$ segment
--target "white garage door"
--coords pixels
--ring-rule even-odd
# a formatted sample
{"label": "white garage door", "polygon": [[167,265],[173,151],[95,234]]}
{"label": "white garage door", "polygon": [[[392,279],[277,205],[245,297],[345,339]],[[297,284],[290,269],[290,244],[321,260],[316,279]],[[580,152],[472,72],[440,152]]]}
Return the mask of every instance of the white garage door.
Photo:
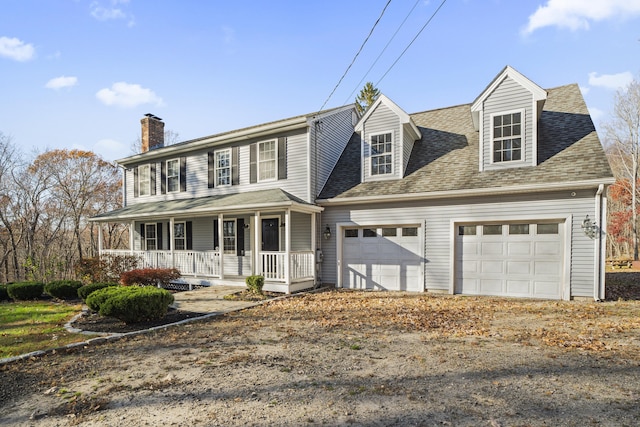
{"label": "white garage door", "polygon": [[342,287],[354,289],[423,291],[422,266],[420,228],[413,226],[386,226],[384,227],[349,228],[343,229],[342,278]]}
{"label": "white garage door", "polygon": [[458,225],[457,230],[456,255],[456,293],[476,295],[488,295],[553,299],[560,299],[562,295],[563,247],[562,224],[554,223],[519,223],[515,224],[488,224]]}

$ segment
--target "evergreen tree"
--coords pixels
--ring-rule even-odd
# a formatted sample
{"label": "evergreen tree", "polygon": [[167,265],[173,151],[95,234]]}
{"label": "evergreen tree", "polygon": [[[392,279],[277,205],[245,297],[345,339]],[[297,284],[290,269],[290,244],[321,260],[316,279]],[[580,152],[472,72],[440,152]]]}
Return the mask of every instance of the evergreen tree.
{"label": "evergreen tree", "polygon": [[372,82],[367,82],[356,98],[355,102],[358,113],[362,115],[367,109],[370,106],[376,101],[380,94],[380,91],[374,86]]}

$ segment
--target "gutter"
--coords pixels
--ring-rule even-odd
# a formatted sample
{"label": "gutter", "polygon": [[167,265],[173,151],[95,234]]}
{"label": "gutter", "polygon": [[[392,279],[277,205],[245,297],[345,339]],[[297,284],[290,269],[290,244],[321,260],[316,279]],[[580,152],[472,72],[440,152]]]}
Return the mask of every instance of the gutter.
{"label": "gutter", "polygon": [[595,260],[594,271],[594,300],[598,302],[602,301],[605,296],[605,292],[604,287],[605,283],[604,270],[604,262],[605,254],[603,254],[604,245],[602,244],[606,236],[605,229],[607,225],[603,223],[606,217],[606,200],[603,195],[604,188],[604,184],[600,184],[595,195],[595,210],[597,226],[597,237],[595,243],[595,251],[594,256]]}
{"label": "gutter", "polygon": [[523,194],[537,192],[542,192],[586,189],[615,183],[615,178],[605,178],[607,179],[587,180],[571,182],[536,184],[514,186],[440,191],[432,192],[411,193],[369,196],[347,197],[338,197],[316,200],[317,204],[323,206],[360,204],[380,202],[397,202],[415,200],[427,200],[458,197]]}

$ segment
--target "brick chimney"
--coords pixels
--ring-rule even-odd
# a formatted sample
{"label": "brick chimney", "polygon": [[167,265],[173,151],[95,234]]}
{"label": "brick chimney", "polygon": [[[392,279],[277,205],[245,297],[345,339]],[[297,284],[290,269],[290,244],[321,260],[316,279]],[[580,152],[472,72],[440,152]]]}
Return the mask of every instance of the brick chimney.
{"label": "brick chimney", "polygon": [[161,118],[149,113],[147,113],[141,120],[142,133],[141,138],[142,151],[143,153],[148,151],[164,147],[164,123]]}

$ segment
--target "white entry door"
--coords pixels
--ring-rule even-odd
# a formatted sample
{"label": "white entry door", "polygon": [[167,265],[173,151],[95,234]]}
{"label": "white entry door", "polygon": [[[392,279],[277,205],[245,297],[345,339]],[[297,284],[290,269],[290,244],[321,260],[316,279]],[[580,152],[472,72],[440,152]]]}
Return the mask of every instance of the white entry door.
{"label": "white entry door", "polygon": [[456,231],[456,293],[475,295],[488,295],[553,299],[562,299],[563,255],[563,225],[558,223],[505,223],[501,224],[482,224],[458,225]]}
{"label": "white entry door", "polygon": [[342,276],[342,287],[355,289],[424,291],[420,228],[416,226],[373,226],[371,227],[356,227],[343,229]]}

